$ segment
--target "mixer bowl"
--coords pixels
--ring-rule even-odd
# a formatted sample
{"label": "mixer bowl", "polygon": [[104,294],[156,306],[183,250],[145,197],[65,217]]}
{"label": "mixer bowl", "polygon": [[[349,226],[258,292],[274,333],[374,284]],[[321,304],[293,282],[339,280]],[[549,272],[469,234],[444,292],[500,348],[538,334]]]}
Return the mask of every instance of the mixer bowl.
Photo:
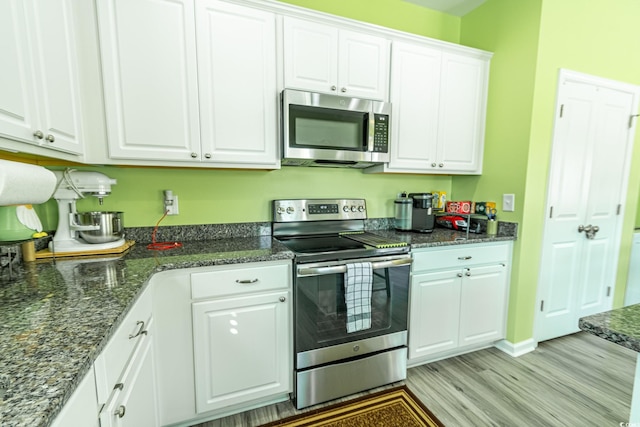
{"label": "mixer bowl", "polygon": [[93,212],[78,212],[76,215],[76,221],[78,225],[84,225],[99,226],[100,228],[96,230],[80,230],[78,234],[87,242],[93,244],[107,243],[119,240],[124,237],[123,212],[102,212],[97,211]]}

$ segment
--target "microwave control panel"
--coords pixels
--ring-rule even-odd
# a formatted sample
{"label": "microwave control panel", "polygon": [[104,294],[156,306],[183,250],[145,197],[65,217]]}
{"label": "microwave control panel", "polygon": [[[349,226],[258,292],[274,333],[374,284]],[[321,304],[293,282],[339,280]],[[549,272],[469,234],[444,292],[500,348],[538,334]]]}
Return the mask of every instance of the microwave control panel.
{"label": "microwave control panel", "polygon": [[373,151],[375,152],[388,153],[389,137],[389,115],[383,114],[374,114],[374,126],[373,147]]}

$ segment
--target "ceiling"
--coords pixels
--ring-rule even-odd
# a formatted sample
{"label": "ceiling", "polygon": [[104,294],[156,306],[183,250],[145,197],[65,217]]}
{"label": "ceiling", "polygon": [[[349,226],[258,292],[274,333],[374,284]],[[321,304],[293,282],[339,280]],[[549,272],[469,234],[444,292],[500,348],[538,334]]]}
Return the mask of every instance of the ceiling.
{"label": "ceiling", "polygon": [[411,3],[445,13],[458,16],[462,16],[476,8],[485,2],[487,0],[403,0]]}

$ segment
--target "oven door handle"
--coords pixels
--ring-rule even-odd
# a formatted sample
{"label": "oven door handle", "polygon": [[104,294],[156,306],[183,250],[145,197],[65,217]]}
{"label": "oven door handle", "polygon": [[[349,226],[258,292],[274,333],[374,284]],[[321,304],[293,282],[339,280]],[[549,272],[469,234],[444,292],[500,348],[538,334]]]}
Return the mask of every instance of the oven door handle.
{"label": "oven door handle", "polygon": [[[347,268],[346,264],[342,265],[326,267],[298,268],[297,273],[299,277],[303,276],[324,275],[346,273]],[[372,270],[390,268],[411,264],[414,260],[411,258],[404,258],[395,260],[372,263]]]}

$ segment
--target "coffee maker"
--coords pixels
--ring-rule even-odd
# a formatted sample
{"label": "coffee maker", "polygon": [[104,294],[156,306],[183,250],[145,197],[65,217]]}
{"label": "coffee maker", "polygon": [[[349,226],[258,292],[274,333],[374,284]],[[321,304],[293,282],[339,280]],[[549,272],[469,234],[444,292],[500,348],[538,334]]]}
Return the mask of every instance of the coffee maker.
{"label": "coffee maker", "polygon": [[433,208],[433,193],[412,193],[408,195],[413,201],[411,220],[411,227],[412,231],[424,233],[428,233],[432,232],[435,226],[435,216]]}

